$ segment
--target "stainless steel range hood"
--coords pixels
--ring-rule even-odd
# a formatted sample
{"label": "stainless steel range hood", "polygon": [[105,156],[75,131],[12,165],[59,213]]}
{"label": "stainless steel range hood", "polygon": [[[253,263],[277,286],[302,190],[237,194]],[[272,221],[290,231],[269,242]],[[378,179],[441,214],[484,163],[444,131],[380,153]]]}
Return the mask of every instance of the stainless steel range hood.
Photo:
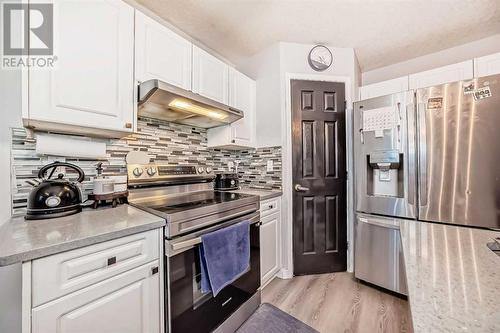
{"label": "stainless steel range hood", "polygon": [[139,85],[139,92],[138,115],[156,119],[161,119],[171,122],[204,128],[211,128],[229,124],[243,118],[243,112],[239,110],[186,90],[180,88],[159,80],[155,79],[144,82]]}

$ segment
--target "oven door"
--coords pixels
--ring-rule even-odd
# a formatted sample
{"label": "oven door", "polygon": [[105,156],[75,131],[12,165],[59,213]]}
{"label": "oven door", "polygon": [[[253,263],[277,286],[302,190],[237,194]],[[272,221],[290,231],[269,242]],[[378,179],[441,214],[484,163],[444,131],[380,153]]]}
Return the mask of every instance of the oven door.
{"label": "oven door", "polygon": [[[217,327],[253,295],[254,295],[260,286],[260,259],[259,238],[260,216],[258,211],[199,231],[195,233],[171,240],[166,240],[165,246],[166,258],[167,295],[166,299],[168,312],[167,316],[169,332],[174,333],[195,332],[199,333],[210,332]],[[214,298],[211,292],[203,293],[201,289],[201,280],[199,252],[200,235],[240,222],[245,220],[250,220],[250,242],[251,246],[250,259],[250,269],[236,281],[226,287]]]}

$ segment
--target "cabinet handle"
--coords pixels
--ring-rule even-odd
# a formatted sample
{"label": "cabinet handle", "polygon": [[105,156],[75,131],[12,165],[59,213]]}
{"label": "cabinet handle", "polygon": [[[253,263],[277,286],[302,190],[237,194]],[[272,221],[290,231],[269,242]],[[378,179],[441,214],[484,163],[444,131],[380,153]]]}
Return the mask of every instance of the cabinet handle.
{"label": "cabinet handle", "polygon": [[154,275],[158,273],[159,271],[159,270],[158,266],[154,267],[153,267],[151,271],[152,271],[152,275]]}
{"label": "cabinet handle", "polygon": [[107,259],[107,265],[110,266],[116,263],[116,256],[114,256]]}
{"label": "cabinet handle", "polygon": [[269,204],[268,209],[272,209],[275,207],[272,205],[270,205]]}
{"label": "cabinet handle", "polygon": [[132,123],[127,123],[129,122],[125,123],[125,128],[130,129],[132,128]]}

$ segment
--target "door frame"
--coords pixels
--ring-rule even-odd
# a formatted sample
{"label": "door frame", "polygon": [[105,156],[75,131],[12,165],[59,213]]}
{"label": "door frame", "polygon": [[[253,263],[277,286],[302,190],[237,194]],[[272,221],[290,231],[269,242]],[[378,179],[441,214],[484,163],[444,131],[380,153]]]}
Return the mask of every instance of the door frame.
{"label": "door frame", "polygon": [[347,272],[353,272],[353,227],[354,223],[353,204],[353,197],[352,148],[352,97],[355,87],[352,85],[351,78],[347,76],[335,76],[316,74],[293,73],[285,72],[285,103],[282,109],[282,151],[282,177],[283,181],[282,222],[282,254],[286,254],[286,257],[282,255],[282,268],[279,273],[279,277],[285,279],[293,278],[293,183],[292,150],[292,136],[291,81],[296,80],[333,82],[344,83],[345,89],[346,108],[345,112],[346,146],[346,167],[348,172],[347,183],[347,238],[349,245],[347,252]]}

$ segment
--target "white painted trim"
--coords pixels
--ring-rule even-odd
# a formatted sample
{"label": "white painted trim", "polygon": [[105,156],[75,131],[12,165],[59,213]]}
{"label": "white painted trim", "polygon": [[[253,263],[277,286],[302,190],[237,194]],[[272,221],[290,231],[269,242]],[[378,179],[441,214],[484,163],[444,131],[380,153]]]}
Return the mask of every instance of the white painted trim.
{"label": "white painted trim", "polygon": [[289,253],[287,260],[282,260],[283,266],[278,276],[281,278],[291,278],[293,275],[293,250],[292,217],[293,213],[292,208],[293,188],[292,181],[293,177],[292,170],[292,155],[291,116],[291,90],[290,88],[291,80],[301,80],[335,82],[345,83],[346,112],[346,149],[347,153],[346,160],[349,173],[347,183],[347,238],[350,245],[347,254],[347,271],[353,272],[353,226],[354,216],[353,211],[352,156],[352,90],[351,79],[347,76],[330,76],[318,74],[288,73],[285,73],[285,104],[282,108],[282,147],[283,190],[282,211],[282,243],[283,249],[282,253]]}
{"label": "white painted trim", "polygon": [[31,333],[31,314],[32,304],[31,299],[32,301],[31,294],[32,294],[31,289],[31,261],[22,263],[22,312],[21,317],[22,315],[22,321],[21,325],[22,329],[22,333]]}
{"label": "white painted trim", "polygon": [[165,283],[162,282],[165,281],[164,252],[164,235],[163,228],[157,229],[158,233],[159,258],[159,277],[160,305],[160,310],[159,308],[160,314],[160,332],[166,332],[165,325],[165,307],[164,309],[165,301]]}

